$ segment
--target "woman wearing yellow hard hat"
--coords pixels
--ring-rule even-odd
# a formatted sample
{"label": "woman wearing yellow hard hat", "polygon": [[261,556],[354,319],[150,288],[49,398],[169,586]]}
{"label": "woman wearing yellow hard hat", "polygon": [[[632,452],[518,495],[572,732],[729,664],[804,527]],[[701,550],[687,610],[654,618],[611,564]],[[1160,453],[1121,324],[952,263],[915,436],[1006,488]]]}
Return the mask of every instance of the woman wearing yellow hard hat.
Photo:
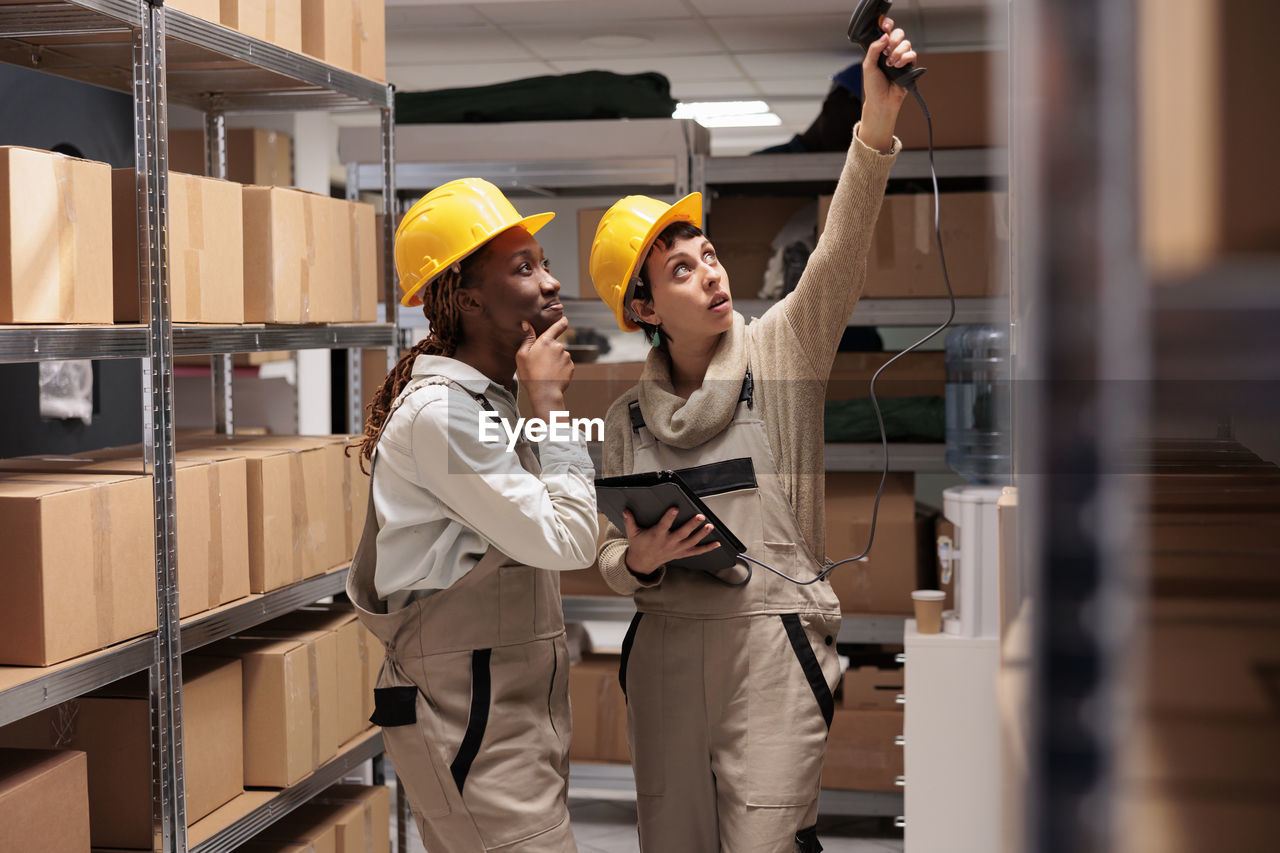
{"label": "woman wearing yellow hard hat", "polygon": [[[892,134],[906,91],[890,84],[875,62],[882,53],[898,66],[916,59],[902,31],[885,18],[885,34],[871,46],[863,63],[866,102],[829,213],[824,234],[795,290],[749,327],[733,309],[728,274],[701,227],[701,200],[696,194],[669,205],[637,195],[620,200],[602,218],[588,258],[593,284],[624,330],[642,329],[652,345],[639,384],[613,403],[606,416],[603,473],[606,477],[656,471],[680,471],[720,521],[743,541],[745,552],[799,580],[815,579],[824,565],[823,426],[824,387],[844,328],[863,287],[867,252],[889,170],[901,145]],[[610,526],[597,563],[613,590],[633,597],[638,611],[624,642],[620,679],[628,700],[628,732],[636,784],[641,849],[685,853],[819,851],[815,827],[821,773],[839,668],[834,642],[840,626],[841,606],[826,580],[799,586],[767,571],[746,572],[740,560],[729,577],[668,565],[715,549],[701,543],[711,527],[701,515],[674,529],[675,510],[653,526],[641,530],[627,513],[624,531]]]}
{"label": "woman wearing yellow hard hat", "polygon": [[576,850],[567,814],[569,720],[567,651],[556,571],[586,568],[594,562],[597,524],[592,465],[583,441],[544,441],[537,458],[527,440],[510,445],[496,420],[517,424],[517,375],[537,418],[560,410],[573,365],[557,338],[567,327],[554,278],[534,233],[553,217],[548,213],[523,218],[493,184],[473,178],[446,183],[415,203],[396,230],[395,259],[404,305],[422,305],[431,333],[397,363],[371,401],[361,453],[371,464],[371,494],[364,533],[348,577],[347,590],[363,622],[386,647],[373,714],[428,849],[464,853],[562,853]]}

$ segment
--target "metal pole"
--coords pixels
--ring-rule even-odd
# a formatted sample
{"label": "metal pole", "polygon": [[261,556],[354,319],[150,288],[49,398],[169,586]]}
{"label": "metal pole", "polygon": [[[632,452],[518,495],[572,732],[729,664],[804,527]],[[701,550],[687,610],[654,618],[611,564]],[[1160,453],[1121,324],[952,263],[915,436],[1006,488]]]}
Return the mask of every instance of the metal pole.
{"label": "metal pole", "polygon": [[143,406],[145,463],[153,482],[157,618],[158,624],[157,657],[150,671],[150,702],[153,754],[153,824],[155,848],[168,853],[186,850],[186,822],[181,695],[181,673],[173,446],[173,373],[172,332],[168,286],[167,225],[167,124],[163,7],[137,0],[141,27],[135,34],[133,61],[138,205],[140,298],[148,331],[148,356],[142,362]]}
{"label": "metal pole", "polygon": [[[395,134],[394,87],[388,85],[388,106],[381,111],[381,129],[383,185],[382,189],[384,221],[383,237],[384,253],[384,301],[387,321],[395,326],[394,340],[400,341],[398,317],[397,276],[394,260],[394,238],[398,217],[398,208],[395,177]],[[387,348],[387,371],[393,368],[399,357],[397,347]]]}
{"label": "metal pole", "polygon": [[1134,9],[1104,0],[1040,0],[1033,41],[1025,55],[1039,66],[1032,112],[1022,120],[1035,124],[1040,203],[1019,218],[1033,218],[1039,243],[1029,266],[1029,302],[1038,304],[1037,334],[1020,340],[1039,349],[1037,455],[1021,463],[1021,481],[1039,480],[1029,509],[1037,536],[1026,553],[1038,569],[1033,678],[1035,718],[1032,749],[1031,849],[1040,853],[1103,853],[1114,850],[1117,756],[1124,726],[1131,718],[1132,653],[1142,569],[1137,513],[1143,496],[1134,480],[1120,474],[1142,432],[1146,394],[1148,327],[1147,293],[1137,256],[1134,45]]}
{"label": "metal pole", "polygon": [[[233,356],[228,353],[211,355],[212,395],[212,407],[215,433],[229,435],[234,433],[233,393]],[[215,109],[205,113],[205,170],[207,175],[225,181],[227,174],[227,139],[225,114]]]}

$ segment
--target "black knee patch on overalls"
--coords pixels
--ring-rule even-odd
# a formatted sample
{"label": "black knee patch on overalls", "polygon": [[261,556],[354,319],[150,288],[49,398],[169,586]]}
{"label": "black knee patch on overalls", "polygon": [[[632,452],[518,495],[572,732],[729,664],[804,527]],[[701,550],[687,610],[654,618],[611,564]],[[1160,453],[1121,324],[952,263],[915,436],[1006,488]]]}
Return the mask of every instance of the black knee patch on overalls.
{"label": "black knee patch on overalls", "polygon": [[796,835],[796,840],[798,853],[821,853],[823,848],[818,839],[816,825],[800,830]]}

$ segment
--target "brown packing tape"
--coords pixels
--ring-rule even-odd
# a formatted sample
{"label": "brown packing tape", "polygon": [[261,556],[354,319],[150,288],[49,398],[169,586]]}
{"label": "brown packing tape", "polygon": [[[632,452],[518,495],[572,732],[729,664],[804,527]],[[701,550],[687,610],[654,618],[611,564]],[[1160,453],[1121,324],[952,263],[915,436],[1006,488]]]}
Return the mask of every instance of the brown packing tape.
{"label": "brown packing tape", "polygon": [[52,160],[54,176],[57,184],[62,206],[58,220],[58,262],[59,266],[58,297],[60,317],[65,321],[72,321],[75,316],[75,295],[77,279],[76,273],[75,206],[70,172],[73,165],[71,158],[64,155],[54,155]]}
{"label": "brown packing tape", "polygon": [[313,553],[314,549],[309,523],[309,515],[307,505],[307,496],[300,452],[296,450],[289,450],[289,457],[292,499],[293,545],[292,578],[294,582],[302,580],[304,576],[304,565],[306,555]]}
{"label": "brown packing tape", "polygon": [[97,624],[97,636],[99,648],[107,646],[115,640],[114,613],[113,577],[111,554],[111,518],[108,500],[108,487],[104,484],[92,488],[91,507],[93,533],[94,589]]}
{"label": "brown packing tape", "polygon": [[206,306],[202,300],[201,260],[205,250],[203,210],[203,181],[194,179],[184,180],[187,197],[186,209],[187,221],[187,244],[184,261],[186,280],[184,287],[187,303],[188,316],[204,319]]}
{"label": "brown packing tape", "polygon": [[312,726],[312,756],[311,765],[313,770],[319,767],[320,759],[320,736],[321,732],[320,715],[319,680],[318,657],[317,651],[314,641],[307,641],[307,649],[309,672],[309,693],[311,700]]}
{"label": "brown packing tape", "polygon": [[209,466],[208,493],[210,520],[210,533],[208,549],[208,604],[210,608],[216,607],[221,603],[224,583],[223,548],[223,515],[221,497],[221,465],[212,462]]}
{"label": "brown packing tape", "polygon": [[310,317],[310,272],[316,261],[317,248],[315,238],[315,224],[314,220],[317,206],[317,197],[307,196],[304,200],[304,237],[305,255],[302,260],[299,301],[300,311],[299,322],[308,322]]}
{"label": "brown packing tape", "polygon": [[364,849],[372,852],[375,848],[374,844],[373,825],[373,807],[372,802],[366,799],[362,803],[362,807],[364,827]]}

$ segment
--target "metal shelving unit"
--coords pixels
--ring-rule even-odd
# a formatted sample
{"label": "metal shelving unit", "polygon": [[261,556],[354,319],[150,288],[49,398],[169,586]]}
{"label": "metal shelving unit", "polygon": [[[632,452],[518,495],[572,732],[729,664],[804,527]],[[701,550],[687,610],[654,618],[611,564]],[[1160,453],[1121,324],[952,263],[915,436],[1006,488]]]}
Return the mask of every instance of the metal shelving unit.
{"label": "metal shelving unit", "polygon": [[254,594],[223,606],[191,617],[183,621],[181,628],[182,649],[189,651],[230,636],[323,598],[344,592],[349,565],[265,594]]}
{"label": "metal shelving unit", "polygon": [[[231,432],[231,353],[266,350],[394,347],[397,335],[396,323],[281,327],[174,326],[169,313],[167,235],[167,103],[184,103],[206,112],[211,175],[225,177],[225,114],[232,112],[373,109],[381,111],[382,156],[380,167],[385,198],[395,197],[391,165],[393,120],[391,87],[144,0],[67,0],[26,5],[0,5],[0,61],[131,94],[134,108],[139,224],[139,297],[144,323],[118,326],[41,326],[0,328],[0,362],[122,358],[142,359],[144,461],[153,483],[158,632],[46,669],[0,668],[0,722],[9,722],[139,671],[149,670],[156,849],[165,853],[187,850],[181,695],[181,652],[341,589],[345,568],[270,595],[254,597],[181,624],[178,617],[173,448],[173,357],[178,354],[213,354],[216,427]],[[381,753],[381,737],[374,734],[298,786],[273,798],[270,808],[255,813],[226,831],[238,844],[361,762]],[[394,271],[389,269],[383,287],[394,295]],[[393,233],[389,224],[382,235],[389,255]],[[359,397],[357,359],[353,395]]]}

